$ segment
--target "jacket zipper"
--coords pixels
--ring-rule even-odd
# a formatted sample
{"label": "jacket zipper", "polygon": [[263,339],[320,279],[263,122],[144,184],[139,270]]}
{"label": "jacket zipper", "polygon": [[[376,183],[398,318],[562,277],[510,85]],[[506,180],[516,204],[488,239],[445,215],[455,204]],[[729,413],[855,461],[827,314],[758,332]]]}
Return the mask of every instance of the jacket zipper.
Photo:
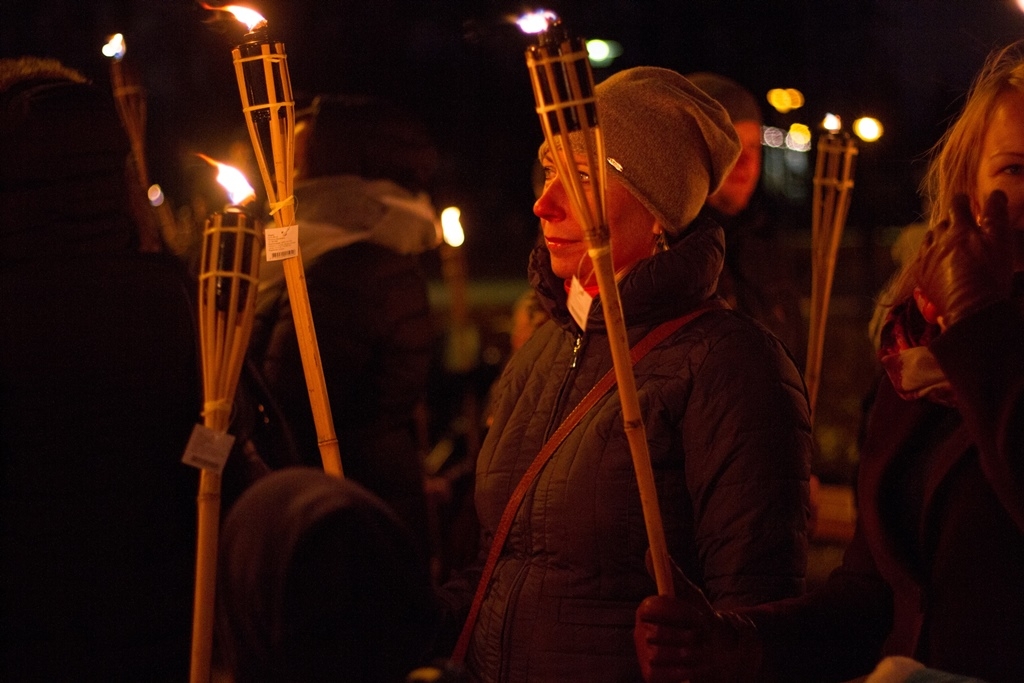
{"label": "jacket zipper", "polygon": [[[510,674],[510,661],[506,655],[507,649],[511,642],[513,618],[518,597],[521,591],[529,564],[529,557],[524,557],[522,565],[514,578],[509,590],[506,610],[503,616],[502,629],[499,641],[499,671],[498,682],[508,681]],[[559,397],[555,405],[555,410],[550,417],[546,438],[550,436],[552,431],[560,422],[554,422],[559,412],[558,408],[562,405],[566,389],[571,383],[573,372],[578,366],[579,357],[583,344],[583,332],[577,332],[574,339],[572,349],[572,359],[569,366],[570,371],[565,374],[559,392]]]}
{"label": "jacket zipper", "polygon": [[582,333],[577,333],[575,338],[573,347],[572,352],[572,360],[570,364],[570,369],[574,369],[577,367],[579,352],[581,348],[583,339]]}
{"label": "jacket zipper", "polygon": [[549,416],[549,421],[545,434],[545,440],[551,435],[561,421],[559,417],[566,393],[567,389],[570,385],[573,372],[578,366],[579,357],[583,344],[583,333],[577,332],[573,342],[572,351],[572,358],[568,368],[569,372],[564,375],[556,402],[552,412]]}

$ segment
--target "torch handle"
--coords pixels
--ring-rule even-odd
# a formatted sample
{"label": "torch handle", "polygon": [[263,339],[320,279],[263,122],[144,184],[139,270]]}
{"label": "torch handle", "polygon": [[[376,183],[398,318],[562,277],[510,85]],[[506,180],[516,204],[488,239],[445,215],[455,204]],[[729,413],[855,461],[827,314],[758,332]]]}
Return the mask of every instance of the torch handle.
{"label": "torch handle", "polygon": [[307,387],[310,399],[320,452],[325,472],[339,478],[343,477],[339,446],[335,431],[319,349],[309,301],[301,255],[284,259],[283,268]]}
{"label": "torch handle", "polygon": [[[204,426],[215,432],[226,433],[230,425],[232,404],[254,320],[260,247],[257,228],[241,212],[212,216],[204,229],[199,282],[199,335],[202,360],[204,404]],[[212,643],[214,625],[218,538],[221,504],[221,471],[205,468],[201,470],[197,503],[198,525],[190,671],[190,683],[210,683]]]}
{"label": "torch handle", "polygon": [[[604,144],[598,122],[594,84],[585,42],[571,37],[559,27],[539,45],[527,50],[526,58],[540,121],[550,153],[577,220],[581,225],[598,284],[623,414],[624,429],[631,452],[659,594],[671,596],[674,592],[671,576],[671,561],[667,549],[648,446],[633,373],[626,327],[614,272],[605,202],[606,174]],[[591,183],[584,188],[573,151],[581,147]]]}
{"label": "torch handle", "polygon": [[[244,44],[232,50],[237,82],[250,136],[275,220],[280,227],[296,225],[292,188],[294,172],[294,103],[284,47],[282,43],[263,40]],[[304,374],[310,399],[324,471],[333,476],[343,477],[341,461],[308,295],[301,255],[297,254],[282,261]]]}
{"label": "torch handle", "polygon": [[221,494],[221,475],[212,470],[201,469],[198,499],[198,528],[193,615],[190,678],[190,683],[208,683],[211,679],[212,643],[214,626],[217,559]]}
{"label": "torch handle", "polygon": [[812,265],[808,344],[804,375],[812,421],[815,414],[820,385],[826,324],[839,247],[844,229],[853,186],[853,162],[858,149],[851,138],[841,139],[833,133],[819,141],[813,188],[812,215]]}
{"label": "torch handle", "polygon": [[658,595],[674,596],[670,558],[667,546],[642,414],[640,409],[623,312],[614,275],[610,244],[606,241],[602,244],[588,244],[588,251],[597,278],[623,416],[624,429],[631,452],[653,564]]}

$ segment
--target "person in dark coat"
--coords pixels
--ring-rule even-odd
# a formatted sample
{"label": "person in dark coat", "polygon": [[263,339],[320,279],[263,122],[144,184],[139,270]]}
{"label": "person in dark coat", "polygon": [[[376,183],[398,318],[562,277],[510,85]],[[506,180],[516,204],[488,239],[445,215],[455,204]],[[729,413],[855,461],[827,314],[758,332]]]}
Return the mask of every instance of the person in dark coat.
{"label": "person in dark coat", "polygon": [[226,670],[236,683],[303,681],[331,681],[337,683],[402,683],[423,657],[435,620],[431,581],[411,533],[388,506],[362,486],[349,479],[339,479],[313,467],[289,467],[265,475],[244,491],[226,518],[221,537],[218,579],[218,640],[223,649]]}
{"label": "person in dark coat", "polygon": [[[635,374],[670,556],[722,606],[749,605],[802,593],[806,566],[810,437],[807,402],[801,377],[778,340],[737,312],[709,304],[709,310],[668,337],[635,366]],[[648,544],[631,454],[624,434],[619,395],[614,389],[603,396],[553,454],[517,510],[474,627],[464,666],[471,679],[497,682],[586,680],[592,682],[638,680],[641,674],[631,640],[635,613],[641,601],[657,589],[644,564]],[[595,87],[608,161],[607,205],[613,255],[631,345],[656,327],[712,302],[723,257],[723,229],[697,213],[737,158],[739,141],[724,109],[676,72],[644,66],[617,73]],[[545,238],[531,256],[529,279],[550,316],[511,358],[497,385],[493,419],[478,460],[475,497],[486,554],[511,493],[550,434],[612,365],[607,334],[585,241],[546,146],[540,148],[546,186],[534,205]],[[449,609],[463,616],[477,576],[469,571],[443,587]]]}
{"label": "person in dark coat", "polygon": [[[434,331],[420,255],[440,244],[440,224],[427,192],[436,166],[436,152],[422,124],[392,104],[362,96],[318,96],[297,142],[296,214],[306,282],[344,474],[368,488],[393,508],[420,540],[425,556],[430,549],[421,457],[414,420],[415,407],[425,396],[434,343]],[[256,321],[250,353],[287,419],[304,464],[321,465],[312,411],[280,260],[262,264]]]}
{"label": "person in dark coat", "polygon": [[800,309],[800,295],[780,242],[779,213],[771,206],[760,185],[762,170],[762,113],[754,94],[731,78],[711,72],[697,72],[685,75],[688,79],[722,105],[728,113],[740,140],[741,150],[736,163],[717,190],[709,196],[707,203],[710,216],[724,228],[726,245],[724,267],[718,283],[718,293],[736,309],[749,315],[772,331],[787,347],[801,370],[806,355],[807,337],[806,327]]}
{"label": "person in dark coat", "polygon": [[126,163],[130,149],[110,95],[54,60],[27,58],[0,60],[0,445],[0,679],[7,681],[76,680],[135,681],[179,681],[187,679],[194,568],[197,471],[180,463],[186,443],[201,410],[197,340],[187,272],[172,256],[138,253],[126,192]]}
{"label": "person in dark coat", "polygon": [[693,588],[679,591],[676,599],[652,598],[638,612],[637,647],[649,681],[843,681],[868,673],[884,654],[911,657],[930,668],[998,683],[1024,680],[1024,593],[1018,588],[1024,568],[1024,226],[1024,42],[994,52],[973,85],[962,112],[937,145],[925,187],[932,205],[928,231],[917,256],[900,272],[883,298],[891,307],[881,335],[880,359],[886,371],[867,424],[858,477],[859,511],[855,535],[840,565],[820,589],[800,599],[729,612],[714,611]]}

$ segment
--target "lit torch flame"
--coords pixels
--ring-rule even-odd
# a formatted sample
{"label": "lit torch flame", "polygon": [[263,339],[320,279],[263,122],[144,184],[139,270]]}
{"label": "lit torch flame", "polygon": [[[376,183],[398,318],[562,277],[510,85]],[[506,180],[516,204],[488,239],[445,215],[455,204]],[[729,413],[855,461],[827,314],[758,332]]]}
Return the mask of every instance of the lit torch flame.
{"label": "lit torch flame", "polygon": [[122,33],[116,33],[111,36],[101,50],[104,56],[112,58],[116,61],[120,61],[123,57],[126,51],[126,45]]}
{"label": "lit torch flame", "polygon": [[198,154],[199,157],[218,169],[217,182],[227,191],[232,206],[240,206],[256,198],[255,192],[239,169],[219,162],[203,154]]}
{"label": "lit torch flame", "polygon": [[464,242],[464,232],[460,220],[461,213],[459,208],[453,206],[443,210],[440,216],[442,227],[443,238],[445,243],[453,247],[460,247]]}
{"label": "lit torch flame", "polygon": [[247,26],[248,32],[252,32],[267,25],[266,19],[255,10],[243,6],[231,5],[220,7],[214,7],[203,3],[203,7],[209,10],[229,12],[239,21]]}
{"label": "lit torch flame", "polygon": [[833,133],[838,133],[841,129],[841,120],[839,116],[829,113],[827,113],[821,125],[826,130]]}
{"label": "lit torch flame", "polygon": [[515,21],[524,33],[531,34],[539,33],[547,30],[550,24],[558,19],[557,15],[553,11],[540,9],[523,15]]}

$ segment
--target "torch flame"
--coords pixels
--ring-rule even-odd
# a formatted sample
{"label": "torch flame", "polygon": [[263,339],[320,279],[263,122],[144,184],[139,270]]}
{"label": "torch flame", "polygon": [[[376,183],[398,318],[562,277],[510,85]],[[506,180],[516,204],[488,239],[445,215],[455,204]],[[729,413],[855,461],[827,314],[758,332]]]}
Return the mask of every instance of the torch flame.
{"label": "torch flame", "polygon": [[547,30],[550,24],[558,19],[557,15],[553,11],[540,9],[523,15],[516,21],[522,31],[529,34],[539,33]]}
{"label": "torch flame", "polygon": [[223,11],[233,14],[236,19],[246,25],[250,33],[259,28],[266,26],[267,22],[265,18],[255,10],[243,6],[231,5],[220,7],[214,7],[203,3],[203,7],[210,10]]}
{"label": "torch flame", "polygon": [[109,37],[108,42],[102,47],[101,51],[104,56],[112,58],[117,62],[122,59],[126,51],[126,46],[124,38],[121,33],[116,33]]}
{"label": "torch flame", "polygon": [[460,219],[461,213],[459,208],[452,206],[443,210],[440,216],[444,242],[453,247],[460,247],[464,242],[464,231],[462,227]]}
{"label": "torch flame", "polygon": [[199,157],[218,169],[217,182],[222,185],[228,193],[232,206],[240,206],[247,202],[255,199],[255,192],[239,169],[219,162],[203,154],[198,154]]}
{"label": "torch flame", "polygon": [[829,113],[827,113],[821,125],[824,129],[833,133],[838,133],[841,129],[841,121],[840,116]]}

